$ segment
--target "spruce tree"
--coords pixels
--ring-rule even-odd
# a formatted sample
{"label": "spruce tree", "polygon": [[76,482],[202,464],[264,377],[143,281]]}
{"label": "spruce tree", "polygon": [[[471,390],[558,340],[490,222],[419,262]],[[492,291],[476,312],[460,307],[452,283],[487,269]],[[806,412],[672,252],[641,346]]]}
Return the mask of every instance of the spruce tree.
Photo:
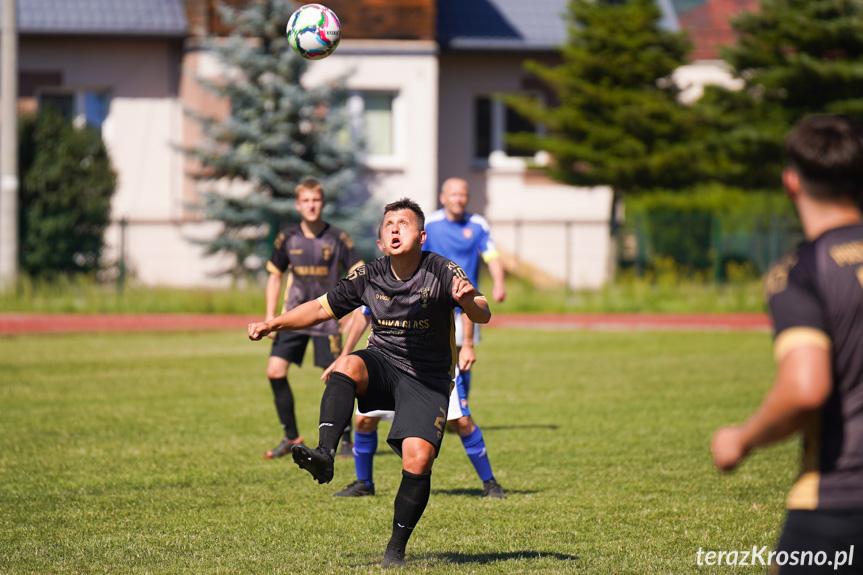
{"label": "spruce tree", "polygon": [[373,216],[366,192],[361,188],[357,147],[350,137],[344,78],[325,85],[310,87],[302,85],[302,77],[311,63],[292,52],[286,39],[285,26],[291,14],[299,6],[288,0],[253,0],[238,8],[220,6],[220,16],[233,32],[228,38],[208,38],[207,45],[223,64],[226,76],[216,81],[202,81],[204,86],[230,102],[230,115],[225,118],[197,117],[208,143],[186,152],[201,162],[198,180],[211,184],[228,179],[244,192],[223,191],[217,185],[201,186],[199,208],[206,219],[220,222],[223,228],[219,236],[206,243],[208,254],[226,253],[234,255],[236,264],[226,272],[238,277],[257,274],[263,270],[272,248],[272,239],[279,228],[300,221],[293,207],[294,189],[305,177],[316,177],[324,186],[327,203],[323,218],[349,232],[363,254],[373,254]]}
{"label": "spruce tree", "polygon": [[678,189],[690,185],[694,176],[705,169],[705,159],[693,137],[699,129],[699,123],[690,110],[676,101],[679,91],[669,79],[673,70],[686,62],[689,45],[683,34],[670,32],[659,27],[661,14],[654,0],[571,0],[568,6],[569,37],[561,52],[563,63],[551,66],[529,61],[525,67],[547,85],[553,94],[553,102],[547,103],[528,97],[507,98],[507,103],[528,118],[547,127],[547,135],[524,133],[510,136],[510,142],[520,147],[548,151],[554,160],[547,171],[552,178],[571,185],[610,185],[618,192],[633,192],[654,188]]}
{"label": "spruce tree", "polygon": [[711,116],[718,127],[712,142],[726,168],[721,176],[724,181],[747,188],[777,187],[783,160],[782,141],[793,125],[807,115],[821,113],[846,115],[863,122],[863,3],[859,0],[762,0],[759,10],[741,15],[732,23],[738,35],[737,43],[723,51],[723,55],[745,86],[741,92],[709,87],[696,107]]}

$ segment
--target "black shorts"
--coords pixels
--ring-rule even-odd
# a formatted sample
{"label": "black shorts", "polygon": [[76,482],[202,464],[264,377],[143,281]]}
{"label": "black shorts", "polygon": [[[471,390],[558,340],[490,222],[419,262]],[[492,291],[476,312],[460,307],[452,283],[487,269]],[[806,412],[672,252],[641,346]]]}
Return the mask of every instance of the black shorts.
{"label": "black shorts", "polygon": [[289,332],[277,332],[270,356],[276,356],[301,367],[309,339],[313,339],[315,365],[325,369],[337,358],[341,351],[341,336],[313,336]]}
{"label": "black shorts", "polygon": [[863,510],[790,510],[787,514],[786,521],[776,549],[777,554],[773,562],[779,566],[771,568],[771,573],[777,573],[781,575],[814,574],[854,574],[863,575]]}
{"label": "black shorts", "polygon": [[448,384],[423,381],[395,367],[385,356],[374,350],[365,349],[352,353],[363,359],[369,374],[369,384],[365,395],[357,398],[359,410],[363,413],[375,410],[394,410],[394,417],[387,441],[397,454],[402,455],[401,445],[404,438],[413,437],[424,439],[434,446],[437,454],[440,450],[447,416],[450,388]]}

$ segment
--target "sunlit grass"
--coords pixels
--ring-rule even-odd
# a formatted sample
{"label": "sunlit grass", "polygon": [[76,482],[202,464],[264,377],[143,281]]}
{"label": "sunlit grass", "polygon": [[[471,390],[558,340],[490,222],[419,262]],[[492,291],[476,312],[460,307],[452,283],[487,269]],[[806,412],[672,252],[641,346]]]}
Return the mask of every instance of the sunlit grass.
{"label": "sunlit grass", "polygon": [[[265,369],[269,345],[249,342],[242,332],[205,333],[14,337],[3,340],[0,369],[0,570],[4,573],[376,573],[389,532],[400,464],[382,439],[376,463],[377,497],[336,501],[331,494],[353,479],[352,461],[339,460],[334,483],[321,487],[289,462],[262,460],[260,456],[280,438]],[[793,442],[757,454],[732,476],[719,476],[710,465],[709,436],[718,425],[741,420],[757,405],[773,374],[767,333],[573,332],[520,331],[489,328],[479,349],[470,406],[484,433],[496,476],[509,494],[503,502],[480,499],[481,486],[456,436],[447,436],[433,473],[431,502],[408,547],[409,570],[439,574],[484,573],[764,573],[764,568],[696,567],[697,550],[731,550],[773,545],[781,523],[784,495],[793,480],[797,450]],[[316,367],[291,370],[301,433],[314,442],[321,388]]]}

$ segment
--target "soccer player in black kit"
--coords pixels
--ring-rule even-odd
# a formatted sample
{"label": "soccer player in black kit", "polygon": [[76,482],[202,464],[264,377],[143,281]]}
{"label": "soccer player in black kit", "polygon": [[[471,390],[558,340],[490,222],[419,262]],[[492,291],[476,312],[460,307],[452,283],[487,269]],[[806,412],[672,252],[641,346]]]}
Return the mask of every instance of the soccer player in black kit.
{"label": "soccer player in black kit", "polygon": [[807,241],[792,254],[775,264],[765,278],[765,289],[774,327],[774,353],[778,366],[775,382],[759,409],[742,425],[721,428],[715,433],[711,446],[716,467],[726,472],[736,467],[753,449],[771,444],[801,430],[803,437],[802,470],[787,499],[787,517],[773,560],[773,573],[790,574],[850,573],[863,574],[863,214],[863,127],[842,117],[814,116],[802,121],[786,139],[787,166],[782,176],[787,193],[799,213]]}
{"label": "soccer player in black kit", "polygon": [[[325,293],[342,277],[363,263],[357,254],[353,242],[347,233],[323,220],[322,213],[325,204],[323,187],[315,178],[306,178],[296,188],[295,206],[302,219],[300,223],[282,230],[276,238],[272,255],[266,267],[269,274],[265,295],[267,320],[276,316],[283,275],[289,272],[282,313]],[[337,321],[328,321],[305,330],[276,334],[267,366],[267,376],[270,382],[279,419],[283,429],[283,438],[279,445],[264,453],[264,458],[271,459],[281,457],[290,452],[292,446],[302,442],[296,422],[293,394],[288,379],[288,370],[291,363],[301,366],[308,342],[313,341],[315,365],[326,369],[341,352],[341,336]],[[343,432],[342,447],[350,454],[350,426]]]}
{"label": "soccer player in black kit", "polygon": [[454,309],[458,306],[474,323],[487,323],[491,316],[487,301],[468,280],[463,270],[455,263],[435,253],[421,251],[425,237],[423,212],[415,202],[406,198],[386,205],[380,235],[387,255],[357,269],[326,294],[269,321],[249,324],[248,337],[257,341],[271,332],[302,329],[330,319],[338,319],[364,304],[371,309],[372,329],[367,349],[355,352],[338,360],[324,392],[321,403],[318,447],[314,450],[302,444],[292,447],[293,460],[321,483],[329,483],[333,477],[335,451],[341,432],[352,416],[356,396],[361,411],[395,410],[394,420],[387,441],[402,458],[403,477],[395,500],[392,533],[382,563],[383,567],[403,567],[406,545],[429,500],[431,470],[443,437],[454,369],[457,359],[454,337]]}

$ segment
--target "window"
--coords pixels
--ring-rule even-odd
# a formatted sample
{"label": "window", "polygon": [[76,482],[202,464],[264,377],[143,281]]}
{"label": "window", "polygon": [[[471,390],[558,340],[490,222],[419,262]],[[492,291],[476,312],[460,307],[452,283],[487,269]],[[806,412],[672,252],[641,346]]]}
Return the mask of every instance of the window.
{"label": "window", "polygon": [[107,117],[110,103],[110,96],[107,91],[63,90],[51,90],[42,91],[39,97],[40,105],[46,105],[55,107],[66,117],[70,119],[78,125],[87,125],[101,129]]}
{"label": "window", "polygon": [[509,157],[534,157],[534,152],[518,148],[507,142],[505,135],[509,133],[530,132],[541,133],[540,128],[534,123],[520,115],[500,101],[487,96],[478,96],[474,102],[474,158],[480,160],[487,160],[490,154],[495,151],[502,151]]}
{"label": "window", "polygon": [[387,164],[397,163],[403,155],[399,129],[400,123],[399,118],[400,102],[399,93],[391,91],[356,91],[351,94],[348,105],[351,117],[351,129],[353,141],[363,141],[366,163],[371,167],[383,167]]}

